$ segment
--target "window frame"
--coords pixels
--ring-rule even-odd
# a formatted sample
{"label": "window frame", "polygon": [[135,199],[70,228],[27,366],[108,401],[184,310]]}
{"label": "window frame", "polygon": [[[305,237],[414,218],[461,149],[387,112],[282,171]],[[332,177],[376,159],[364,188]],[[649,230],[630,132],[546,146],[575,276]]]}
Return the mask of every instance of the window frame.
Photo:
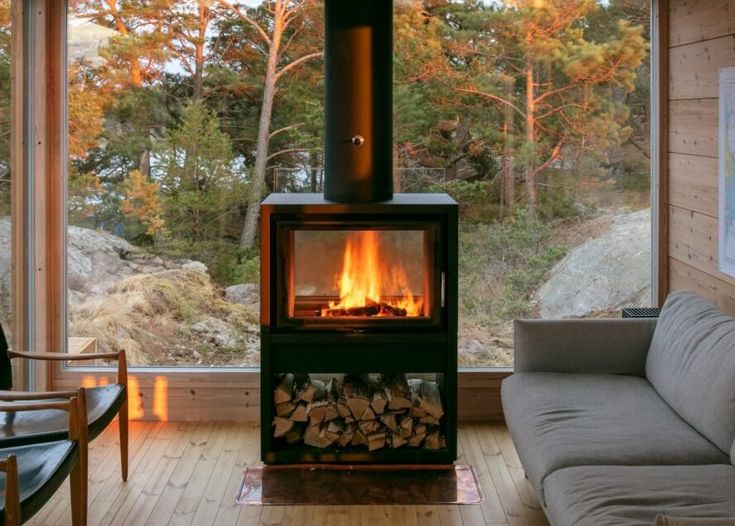
{"label": "window frame", "polygon": [[[13,0],[13,44],[21,59],[13,61],[12,130],[11,160],[14,175],[12,192],[13,344],[17,349],[47,352],[67,352],[66,232],[67,127],[66,0]],[[146,368],[130,367],[131,417],[151,420],[234,420],[257,421],[259,417],[260,368]],[[661,161],[666,153],[666,81],[666,57],[659,51],[667,38],[668,0],[651,0],[652,50],[651,57],[653,118],[650,124],[656,162],[652,163],[652,209],[654,213],[652,274],[658,300],[667,292],[667,224],[664,201],[667,170]],[[499,383],[512,373],[512,367],[459,368],[458,389],[459,420],[463,421],[502,420]],[[58,363],[40,363],[19,372],[24,386],[40,390],[73,388],[80,385],[102,385],[115,382],[113,370],[102,367],[68,367]]]}

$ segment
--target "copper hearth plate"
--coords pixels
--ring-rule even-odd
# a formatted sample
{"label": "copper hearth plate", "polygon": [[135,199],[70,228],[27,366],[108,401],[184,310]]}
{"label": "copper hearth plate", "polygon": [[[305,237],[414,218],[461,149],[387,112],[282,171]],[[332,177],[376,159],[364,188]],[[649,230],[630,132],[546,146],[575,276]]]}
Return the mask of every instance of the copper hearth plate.
{"label": "copper hearth plate", "polygon": [[424,505],[447,504],[475,504],[481,502],[483,498],[474,470],[471,466],[399,465],[308,465],[259,466],[246,468],[236,500],[241,504],[286,505]]}

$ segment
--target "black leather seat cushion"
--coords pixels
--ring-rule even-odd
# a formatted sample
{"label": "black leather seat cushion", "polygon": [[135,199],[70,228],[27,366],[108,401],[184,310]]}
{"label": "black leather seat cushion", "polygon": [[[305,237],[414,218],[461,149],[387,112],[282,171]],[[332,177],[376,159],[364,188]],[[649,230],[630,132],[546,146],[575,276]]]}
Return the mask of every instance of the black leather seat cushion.
{"label": "black leather seat cushion", "polygon": [[[14,413],[0,413],[0,448],[4,448],[36,443],[63,440],[68,439],[68,429],[69,419],[68,412],[60,410],[41,410],[39,411],[26,411]],[[89,440],[96,438],[107,426],[115,416],[124,401],[126,394],[124,387],[118,384],[88,388],[86,392],[89,436]]]}
{"label": "black leather seat cushion", "polygon": [[[12,448],[3,448],[0,452],[0,457],[5,458],[11,454],[17,457],[20,490],[21,512],[21,522],[27,521],[44,506],[62,484],[73,467],[78,455],[77,442],[66,440],[60,441],[34,445],[29,445]],[[0,510],[3,514],[0,518],[0,525],[4,524],[4,505],[6,477],[4,473],[0,473]]]}

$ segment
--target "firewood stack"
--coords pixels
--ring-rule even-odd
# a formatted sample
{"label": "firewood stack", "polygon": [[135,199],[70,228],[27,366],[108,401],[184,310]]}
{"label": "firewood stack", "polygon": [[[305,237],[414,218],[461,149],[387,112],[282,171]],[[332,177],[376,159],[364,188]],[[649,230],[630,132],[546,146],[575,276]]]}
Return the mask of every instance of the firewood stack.
{"label": "firewood stack", "polygon": [[370,452],[383,448],[420,447],[427,449],[439,449],[446,446],[439,424],[444,413],[439,389],[436,382],[416,378],[407,380],[404,374],[388,374],[373,378],[368,375],[346,374],[341,382],[335,377],[326,383],[303,374],[287,374],[281,376],[274,391],[275,415],[273,419],[274,437],[284,438],[288,444],[302,443],[316,448],[359,446],[366,446]]}

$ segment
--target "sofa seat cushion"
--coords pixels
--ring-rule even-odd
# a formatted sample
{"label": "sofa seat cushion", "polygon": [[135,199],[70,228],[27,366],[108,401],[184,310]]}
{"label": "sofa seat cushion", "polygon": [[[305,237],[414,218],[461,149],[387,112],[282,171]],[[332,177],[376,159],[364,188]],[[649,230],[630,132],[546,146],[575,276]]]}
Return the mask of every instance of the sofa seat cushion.
{"label": "sofa seat cushion", "polygon": [[559,525],[596,526],[653,526],[659,514],[682,518],[686,517],[707,518],[735,518],[735,466],[727,465],[688,466],[587,466],[562,469],[548,476],[544,483],[547,511],[552,523]]}
{"label": "sofa seat cushion", "polygon": [[527,372],[515,374],[504,380],[502,386],[502,400],[507,424],[524,467],[539,496],[543,498],[543,481],[546,476],[561,468],[588,465],[667,465],[730,464],[729,456],[721,451],[680,418],[658,395],[645,379],[631,376]]}
{"label": "sofa seat cushion", "polygon": [[735,317],[726,314],[710,302],[690,292],[675,292],[670,295],[664,305],[654,333],[646,364],[646,376],[661,397],[683,418],[724,452],[728,452],[735,437]]}

